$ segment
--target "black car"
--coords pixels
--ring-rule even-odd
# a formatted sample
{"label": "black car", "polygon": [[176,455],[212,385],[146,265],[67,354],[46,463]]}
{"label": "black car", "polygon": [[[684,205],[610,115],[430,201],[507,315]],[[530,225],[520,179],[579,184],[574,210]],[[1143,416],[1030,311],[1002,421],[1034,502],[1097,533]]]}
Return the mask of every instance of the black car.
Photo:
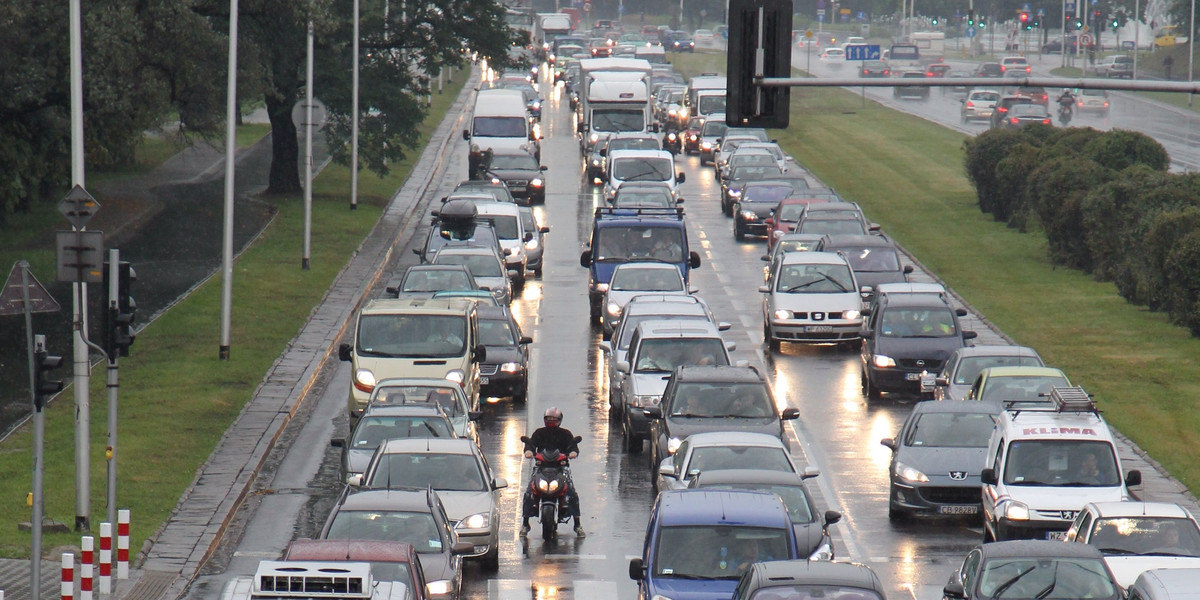
{"label": "black car", "polygon": [[740,200],[743,185],[749,181],[779,178],[784,172],[776,165],[771,165],[749,165],[736,167],[730,171],[729,176],[724,178],[721,182],[722,200],[722,211],[729,216],[733,216],[733,205]]}
{"label": "black car", "polygon": [[1033,104],[1033,99],[1027,96],[1011,95],[1004,95],[997,101],[992,114],[990,122],[990,126],[994,128],[1000,126],[1002,121],[1006,118],[1008,112],[1015,104]]}
{"label": "black car", "polygon": [[1027,125],[1033,125],[1037,124],[1046,125],[1052,125],[1052,121],[1046,106],[1034,103],[1027,104],[1018,104],[1011,107],[999,125],[1000,128],[1009,129],[1018,129]]}
{"label": "black car", "polygon": [[747,235],[768,236],[770,229],[767,224],[767,220],[782,199],[791,195],[796,191],[789,181],[769,180],[767,181],[749,181],[744,184],[740,197],[733,207],[734,225],[734,236],[737,241],[743,241]]}
{"label": "black car", "polygon": [[829,598],[863,600],[883,600],[887,595],[880,580],[868,566],[856,563],[806,560],[789,560],[785,561],[769,561],[752,564],[739,580],[734,597],[738,600],[758,600],[782,598]]}
{"label": "black car", "polygon": [[528,393],[529,344],[533,343],[531,337],[523,336],[510,311],[500,307],[479,306],[477,310],[478,318],[478,339],[486,348],[486,361],[480,364],[481,397],[511,397],[516,403],[525,403]]}
{"label": "black car", "polygon": [[[916,98],[922,100],[928,100],[930,95],[930,87],[918,86],[906,86],[898,85],[893,88],[893,95],[895,99],[908,98]],[[915,71],[907,71],[900,74],[899,78],[904,79],[925,79],[927,76],[924,70]]]}
{"label": "black car", "polygon": [[1118,600],[1125,597],[1099,549],[1088,544],[1066,543],[1059,541],[1027,541],[1021,540],[985,544],[969,552],[962,565],[953,572],[943,592],[944,600],[968,600],[1000,598],[1086,598],[1096,600]]}
{"label": "black car", "polygon": [[[663,459],[671,455],[683,440],[693,434],[714,431],[732,431],[764,433],[783,438],[783,420],[797,419],[800,413],[794,408],[786,408],[779,414],[773,392],[762,374],[754,366],[682,366],[675,368],[668,382],[659,405],[645,408],[646,416],[651,420],[649,437],[651,451],[650,464],[655,475]],[[738,401],[747,402],[750,408],[733,410]]]}
{"label": "black car", "polygon": [[505,183],[514,198],[529,204],[545,202],[545,178],[543,172],[549,168],[539,163],[532,153],[518,151],[510,153],[489,152],[485,154],[480,166],[482,179]]}
{"label": "black car", "polygon": [[1004,70],[1001,64],[997,62],[986,62],[980,64],[974,74],[975,77],[993,78],[1003,78]]}
{"label": "black car", "polygon": [[907,281],[907,276],[914,271],[912,265],[902,265],[899,253],[892,240],[881,234],[855,235],[827,235],[818,243],[817,250],[825,252],[840,252],[845,255],[854,273],[858,284],[864,288],[872,288],[883,283],[902,283]]}
{"label": "black car", "polygon": [[966,310],[953,308],[944,297],[922,294],[884,295],[872,310],[864,333],[861,353],[862,371],[862,385],[868,400],[879,399],[882,392],[919,394],[921,372],[938,372],[952,351],[963,346],[966,341],[977,337],[976,331],[963,331],[957,318],[966,314]]}

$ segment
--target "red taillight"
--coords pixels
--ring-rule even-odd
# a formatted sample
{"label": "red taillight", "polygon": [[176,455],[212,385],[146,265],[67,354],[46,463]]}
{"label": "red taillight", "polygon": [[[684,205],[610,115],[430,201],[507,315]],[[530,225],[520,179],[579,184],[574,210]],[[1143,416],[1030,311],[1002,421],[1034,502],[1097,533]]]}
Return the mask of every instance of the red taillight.
{"label": "red taillight", "polygon": [[1006,71],[1006,67],[1005,65],[1001,65],[1001,70],[1002,72]]}
{"label": "red taillight", "polygon": [[1082,101],[1078,101],[1077,104],[1080,107],[1084,106]]}
{"label": "red taillight", "polygon": [[1016,117],[1014,117],[1010,119],[1010,123],[1014,124],[1018,124],[1019,123],[1019,119]]}
{"label": "red taillight", "polygon": [[1104,107],[1107,108],[1109,107],[1109,102],[1107,101],[1104,102]]}
{"label": "red taillight", "polygon": [[1043,120],[1043,124],[1049,125],[1050,123],[1051,125],[1051,120],[1048,118],[1047,118]]}
{"label": "red taillight", "polygon": [[883,72],[883,76],[884,74],[885,76],[889,74],[889,71],[885,69]]}
{"label": "red taillight", "polygon": [[974,108],[975,104],[971,101],[967,101],[966,103],[966,107],[969,108]]}
{"label": "red taillight", "polygon": [[1026,65],[1025,70],[1027,73],[1030,72],[1031,72],[1031,66]]}
{"label": "red taillight", "polygon": [[1000,113],[1004,113],[1007,112],[1008,109],[1004,107],[996,107],[996,112]]}

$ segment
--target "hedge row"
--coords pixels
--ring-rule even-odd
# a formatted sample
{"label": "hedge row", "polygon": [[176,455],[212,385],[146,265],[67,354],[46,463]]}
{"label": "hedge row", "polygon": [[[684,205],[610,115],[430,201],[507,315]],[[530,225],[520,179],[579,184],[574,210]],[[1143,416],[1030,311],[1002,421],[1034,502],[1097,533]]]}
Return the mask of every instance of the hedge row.
{"label": "hedge row", "polygon": [[1126,301],[1167,313],[1174,322],[1188,327],[1193,336],[1200,336],[1200,174],[1175,174],[1167,172],[1170,160],[1164,148],[1153,139],[1136,132],[1118,130],[1103,132],[1088,128],[1056,128],[1038,125],[1015,130],[991,130],[965,142],[965,166],[983,212],[1024,232],[1039,228],[1046,234],[1052,262],[1088,272],[1102,281],[1112,281]]}

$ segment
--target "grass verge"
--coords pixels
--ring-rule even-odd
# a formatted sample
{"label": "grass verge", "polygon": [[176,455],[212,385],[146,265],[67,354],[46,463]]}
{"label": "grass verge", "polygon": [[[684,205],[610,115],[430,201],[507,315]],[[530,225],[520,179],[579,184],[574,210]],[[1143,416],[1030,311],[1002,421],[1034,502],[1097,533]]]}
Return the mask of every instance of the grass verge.
{"label": "grass verge", "polygon": [[[342,267],[377,221],[389,199],[403,183],[424,144],[463,86],[463,76],[438,95],[421,129],[421,144],[386,178],[360,173],[358,211],[346,208],[349,169],[335,165],[328,166],[314,181],[311,270],[301,271],[298,258],[303,226],[303,197],[274,198],[279,213],[263,235],[239,257],[234,267],[232,361],[218,360],[221,280],[215,277],[139,333],[131,356],[121,360],[120,416],[119,505],[132,511],[131,548],[138,551],[146,538],[163,524],[195,475],[276,359],[296,334]],[[45,516],[72,525],[75,513],[74,458],[74,405],[69,390],[46,410],[45,469]],[[29,533],[17,532],[16,523],[30,520],[30,510],[23,501],[29,489],[32,448],[32,430],[27,425],[0,445],[0,479],[10,482],[6,502],[0,504],[0,537],[0,558],[26,558],[32,545]],[[105,515],[107,394],[104,367],[93,369],[90,414],[92,523],[95,530]],[[45,535],[43,548],[79,545],[79,534]]]}
{"label": "grass verge", "polygon": [[[771,133],[792,156],[847,199],[856,202],[895,239],[1018,343],[1035,347],[1048,363],[1064,369],[1074,382],[1094,393],[1108,421],[1152,456],[1195,493],[1200,487],[1200,465],[1190,457],[1200,442],[1200,415],[1194,398],[1200,397],[1200,342],[1164,316],[1124,302],[1111,283],[1098,282],[1083,273],[1050,265],[1045,240],[1040,234],[1020,234],[979,211],[973,189],[963,172],[962,134],[869,101],[864,105],[856,94],[832,88],[792,90],[791,128]],[[680,57],[678,69],[712,70],[720,65],[697,57]]]}

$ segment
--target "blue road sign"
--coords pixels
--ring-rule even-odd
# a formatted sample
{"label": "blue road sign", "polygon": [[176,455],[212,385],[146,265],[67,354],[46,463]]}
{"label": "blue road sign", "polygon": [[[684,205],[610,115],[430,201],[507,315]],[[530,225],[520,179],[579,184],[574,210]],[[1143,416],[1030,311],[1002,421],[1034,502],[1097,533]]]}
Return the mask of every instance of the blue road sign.
{"label": "blue road sign", "polygon": [[1072,15],[1075,11],[1075,2],[1065,2],[1065,11],[1068,15]]}
{"label": "blue road sign", "polygon": [[1037,10],[1037,15],[1039,16],[1043,16],[1046,14],[1045,13],[1044,9],[1040,8],[1038,9]]}
{"label": "blue road sign", "polygon": [[1022,11],[1027,12],[1031,10],[1031,5],[1028,3],[1023,3],[1022,6]]}
{"label": "blue road sign", "polygon": [[823,14],[820,14],[819,13],[818,18],[819,23],[823,23],[825,19]]}
{"label": "blue road sign", "polygon": [[977,33],[977,27],[968,27],[966,30],[966,37],[971,38],[976,37]]}
{"label": "blue road sign", "polygon": [[876,44],[855,44],[846,46],[845,51],[845,56],[846,60],[879,60],[881,56],[881,52],[880,45]]}

